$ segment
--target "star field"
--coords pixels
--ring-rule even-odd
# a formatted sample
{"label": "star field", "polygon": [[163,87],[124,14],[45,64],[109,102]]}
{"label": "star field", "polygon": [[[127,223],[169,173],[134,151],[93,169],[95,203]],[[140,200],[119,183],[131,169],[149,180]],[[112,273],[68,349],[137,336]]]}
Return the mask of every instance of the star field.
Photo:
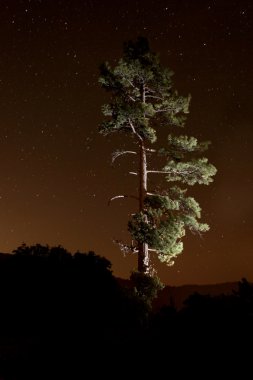
{"label": "star field", "polygon": [[188,236],[185,241],[185,250],[171,269],[157,264],[161,279],[170,284],[223,282],[238,280],[243,276],[253,281],[252,236],[253,219],[252,108],[251,96],[253,59],[252,28],[253,7],[250,0],[232,1],[220,0],[143,1],[89,0],[57,1],[41,0],[2,0],[0,6],[0,169],[1,173],[0,192],[0,252],[10,252],[22,243],[60,244],[73,252],[92,250],[111,259],[115,275],[125,277],[136,264],[136,258],[132,256],[124,258],[112,240],[127,238],[126,226],[129,214],[135,211],[134,201],[119,200],[108,207],[107,202],[113,195],[134,191],[137,179],[127,173],[135,170],[132,158],[120,158],[113,168],[110,164],[111,152],[124,147],[132,148],[123,136],[102,137],[98,133],[98,126],[102,119],[101,105],[109,99],[97,83],[99,65],[106,60],[113,66],[121,56],[123,42],[141,35],[148,37],[152,50],[160,54],[162,64],[174,70],[174,86],[182,96],[191,93],[192,99],[188,121],[183,132],[203,140],[211,140],[212,144],[207,156],[218,170],[215,182],[208,187],[201,186],[189,189],[189,194],[195,194],[203,209],[203,220],[210,224],[211,229],[203,238]]}

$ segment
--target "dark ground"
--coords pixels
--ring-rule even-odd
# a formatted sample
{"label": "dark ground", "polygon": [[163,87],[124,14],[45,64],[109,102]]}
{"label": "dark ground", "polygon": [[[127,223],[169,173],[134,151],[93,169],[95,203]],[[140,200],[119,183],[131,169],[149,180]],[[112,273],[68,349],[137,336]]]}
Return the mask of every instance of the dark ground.
{"label": "dark ground", "polygon": [[[161,369],[170,373],[176,370],[178,377],[183,370],[197,373],[204,364],[205,370],[209,375],[217,366],[226,368],[227,372],[236,366],[244,370],[250,362],[253,333],[253,286],[245,280],[235,284],[206,287],[166,287],[155,302],[155,307],[151,309],[146,300],[137,295],[129,282],[120,282],[112,276],[109,261],[92,253],[71,256],[62,247],[52,248],[37,245],[34,249],[24,247],[11,256],[1,256],[0,275],[0,300],[1,304],[0,329],[0,379],[42,379],[67,377],[71,379],[103,377],[107,376],[119,378],[137,376],[138,372],[150,375],[153,370],[158,374]],[[182,304],[183,293],[188,299]],[[180,310],[175,309],[175,305],[182,305]]]}

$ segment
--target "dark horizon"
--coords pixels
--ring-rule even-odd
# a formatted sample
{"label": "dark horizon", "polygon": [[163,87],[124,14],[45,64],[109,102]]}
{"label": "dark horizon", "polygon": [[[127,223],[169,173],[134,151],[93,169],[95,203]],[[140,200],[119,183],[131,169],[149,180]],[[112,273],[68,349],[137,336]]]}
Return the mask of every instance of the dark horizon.
{"label": "dark horizon", "polygon": [[[246,277],[242,277],[239,279],[235,279],[234,281],[207,283],[200,284],[196,283],[191,283],[175,284],[168,282],[164,282],[163,285],[167,288],[175,289],[186,288],[190,289],[189,293],[187,290],[186,294],[194,294],[195,290],[201,294],[205,294],[216,295],[223,293],[222,289],[232,290],[237,288],[239,282]],[[128,277],[120,277],[116,275],[114,271],[113,265],[111,262],[111,268],[112,274],[117,281],[123,286],[130,284],[130,279],[131,271]],[[0,252],[0,261],[7,259],[9,255],[14,256],[16,252],[3,253],[5,252]],[[80,251],[74,252],[69,252],[73,258],[76,253],[80,253]],[[81,252],[83,254],[87,254],[88,252],[92,252],[97,253],[93,251],[89,251],[87,252]],[[108,257],[105,255],[99,255],[100,257],[104,258]],[[60,244],[58,247],[64,248]],[[47,245],[49,248],[53,248]]]}

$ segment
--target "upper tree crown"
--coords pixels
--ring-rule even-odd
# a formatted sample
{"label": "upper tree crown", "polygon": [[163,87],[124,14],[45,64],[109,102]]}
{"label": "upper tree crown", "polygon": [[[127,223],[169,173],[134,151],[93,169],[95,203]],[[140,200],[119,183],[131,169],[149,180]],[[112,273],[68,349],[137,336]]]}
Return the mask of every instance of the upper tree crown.
{"label": "upper tree crown", "polygon": [[161,66],[157,55],[150,51],[147,39],[141,37],[135,42],[130,41],[124,45],[124,51],[123,58],[119,60],[118,64],[113,70],[107,62],[103,64],[100,69],[101,75],[99,81],[104,88],[108,90],[114,95],[110,103],[103,106],[103,112],[105,116],[109,116],[111,118],[101,124],[100,132],[105,135],[119,130],[133,132],[133,128],[140,138],[144,139],[150,142],[155,142],[157,138],[156,133],[156,129],[159,119],[159,125],[167,125],[183,126],[189,109],[190,96],[186,97],[179,96],[176,91],[173,91],[171,78],[173,74],[170,70]]}

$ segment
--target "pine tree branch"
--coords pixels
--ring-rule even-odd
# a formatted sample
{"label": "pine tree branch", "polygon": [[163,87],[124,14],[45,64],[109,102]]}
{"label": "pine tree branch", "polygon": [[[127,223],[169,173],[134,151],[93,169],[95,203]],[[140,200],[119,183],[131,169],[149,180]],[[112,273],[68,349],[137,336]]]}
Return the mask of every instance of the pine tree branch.
{"label": "pine tree branch", "polygon": [[129,174],[134,175],[136,175],[137,177],[138,173],[136,172],[129,172]]}
{"label": "pine tree branch", "polygon": [[156,113],[163,112],[173,111],[172,110],[171,108],[167,108],[165,109],[161,109],[155,110]]}
{"label": "pine tree branch", "polygon": [[165,174],[172,174],[185,175],[194,173],[198,170],[196,169],[190,171],[186,170],[185,171],[181,171],[174,169],[176,170],[168,171],[151,170],[146,171],[148,172],[147,173]]}
{"label": "pine tree branch", "polygon": [[146,95],[146,98],[152,98],[157,99],[162,101],[165,100],[161,97],[152,95]]}
{"label": "pine tree branch", "polygon": [[131,120],[129,118],[128,120],[129,124],[133,132],[138,138],[140,141],[143,141],[143,138],[137,133],[135,128]]}
{"label": "pine tree branch", "polygon": [[112,197],[108,202],[108,206],[110,205],[113,200],[123,198],[132,198],[138,201],[139,201],[139,198],[137,196],[131,195],[119,195]]}
{"label": "pine tree branch", "polygon": [[130,80],[125,78],[127,81],[131,86],[132,87],[135,89],[137,89],[137,88]]}
{"label": "pine tree branch", "polygon": [[128,94],[128,96],[127,94],[128,98],[134,102],[136,102],[136,98],[135,100],[131,95]]}
{"label": "pine tree branch", "polygon": [[137,251],[139,251],[137,247],[133,245],[133,243],[130,245],[129,245],[125,243],[120,240],[113,240],[114,243],[119,245],[121,251],[125,254],[130,252],[134,254],[139,252]]}
{"label": "pine tree branch", "polygon": [[146,86],[146,90],[151,93],[155,93],[156,91]]}
{"label": "pine tree branch", "polygon": [[113,153],[112,156],[112,164],[114,163],[116,159],[122,155],[127,154],[137,154],[137,152],[133,151],[117,151]]}
{"label": "pine tree branch", "polygon": [[148,173],[163,174],[172,174],[172,172],[164,171],[160,170],[162,171],[158,170],[147,170],[147,175]]}

